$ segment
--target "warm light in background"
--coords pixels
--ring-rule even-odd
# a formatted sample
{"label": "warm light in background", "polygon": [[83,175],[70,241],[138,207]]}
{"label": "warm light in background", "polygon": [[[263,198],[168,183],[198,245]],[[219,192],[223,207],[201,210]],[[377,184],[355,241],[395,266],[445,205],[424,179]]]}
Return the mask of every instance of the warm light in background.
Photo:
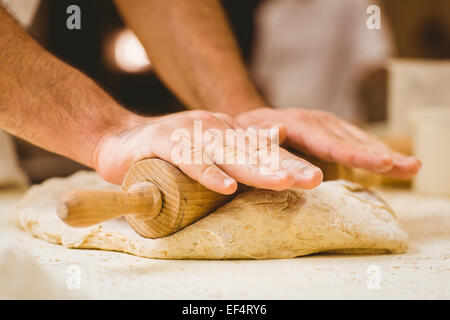
{"label": "warm light in background", "polygon": [[131,73],[135,73],[147,71],[150,69],[151,64],[146,53],[144,48],[139,40],[136,36],[131,30],[126,29],[118,32],[113,38],[114,60],[116,67],[122,71]]}

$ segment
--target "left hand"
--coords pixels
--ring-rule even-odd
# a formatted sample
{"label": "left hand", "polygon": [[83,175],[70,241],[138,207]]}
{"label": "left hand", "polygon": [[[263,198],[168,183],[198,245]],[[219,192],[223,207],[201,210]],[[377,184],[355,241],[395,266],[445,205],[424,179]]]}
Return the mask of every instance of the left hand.
{"label": "left hand", "polygon": [[384,174],[392,177],[406,179],[413,177],[420,170],[421,163],[416,157],[404,155],[391,149],[377,138],[330,113],[324,111],[293,108],[274,109],[268,108],[260,108],[241,113],[236,117],[236,121],[244,126],[265,127],[266,122],[279,123],[285,126],[287,130],[286,144],[300,151],[316,157],[325,161],[339,163],[351,167],[361,168],[376,173]]}

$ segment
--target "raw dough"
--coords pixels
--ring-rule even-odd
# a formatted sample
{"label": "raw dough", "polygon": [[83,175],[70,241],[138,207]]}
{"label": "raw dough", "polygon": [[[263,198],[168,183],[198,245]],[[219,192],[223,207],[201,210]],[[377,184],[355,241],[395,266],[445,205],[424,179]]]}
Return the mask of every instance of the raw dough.
{"label": "raw dough", "polygon": [[54,178],[31,188],[20,202],[15,213],[19,225],[37,237],[72,248],[87,248],[120,251],[143,257],[166,259],[257,259],[290,258],[319,252],[352,253],[403,253],[407,247],[407,234],[400,229],[393,212],[385,202],[375,194],[355,184],[342,180],[325,182],[313,190],[292,189],[279,192],[264,190],[250,190],[238,196],[232,201],[204,218],[172,235],[159,239],[147,239],[140,236],[131,229],[123,218],[82,229],[69,227],[59,220],[56,213],[56,207],[59,197],[66,191],[77,188],[90,188],[95,189],[118,188],[103,181],[94,172],[79,172],[67,178]]}

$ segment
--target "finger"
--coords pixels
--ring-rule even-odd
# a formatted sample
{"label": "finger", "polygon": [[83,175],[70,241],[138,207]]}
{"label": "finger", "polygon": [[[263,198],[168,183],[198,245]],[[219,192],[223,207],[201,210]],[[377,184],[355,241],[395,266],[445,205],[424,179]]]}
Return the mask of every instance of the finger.
{"label": "finger", "polygon": [[383,173],[387,172],[393,168],[394,162],[392,156],[388,153],[380,152],[376,150],[372,150],[345,142],[337,142],[336,144],[330,147],[329,152],[332,162],[336,162],[352,167],[361,168],[376,173]]}
{"label": "finger", "polygon": [[[278,165],[279,159],[274,159],[266,158],[266,163],[261,162],[261,158],[259,155],[258,146],[272,146],[271,139],[272,134],[278,135],[278,128],[272,128],[272,131],[268,130],[265,131],[250,129],[245,130],[240,128],[236,129],[227,129],[225,133],[225,138],[223,131],[217,130],[210,128],[207,134],[211,137],[211,141],[222,143],[220,146],[215,143],[204,147],[206,153],[213,162],[221,169],[239,182],[255,187],[276,190],[283,190],[289,188],[295,179],[285,170],[280,170]],[[266,152],[270,153],[273,149],[269,148]],[[209,123],[204,125],[209,128]]]}
{"label": "finger", "polygon": [[[276,190],[284,190],[292,186],[294,182],[294,178],[288,171],[281,168],[278,163],[279,159],[274,160],[270,160],[266,163],[262,163],[259,155],[249,155],[248,153],[242,154],[244,151],[234,146],[226,146],[225,151],[227,161],[218,165],[222,170],[240,182],[247,185],[265,189]],[[238,161],[244,157],[245,157],[246,161]]]}
{"label": "finger", "polygon": [[[169,144],[158,144],[154,153],[159,157],[176,165],[186,174],[206,187],[220,193],[226,194],[230,194],[236,191],[237,187],[237,181],[255,187],[276,190],[283,190],[289,188],[293,183],[293,177],[284,170],[271,170],[270,162],[266,167],[257,161],[249,161],[251,157],[246,153],[245,142],[243,148],[236,146],[234,139],[231,140],[225,139],[225,146],[222,146],[224,158],[220,162],[216,157],[215,151],[219,146],[208,149],[208,146],[197,146],[190,136],[190,132],[186,132],[187,136],[177,140],[177,146]],[[219,141],[223,141],[226,135],[225,130],[220,123],[208,123],[204,122],[204,129],[208,129],[211,136],[218,134]],[[172,158],[174,147],[178,147],[183,155],[182,161],[174,161]],[[238,134],[246,134],[243,130]]]}
{"label": "finger", "polygon": [[[207,187],[221,193],[231,193],[235,191],[237,187],[236,181],[255,187],[276,190],[283,190],[288,188],[294,183],[294,178],[285,170],[280,170],[279,167],[274,166],[275,161],[270,161],[266,164],[261,163],[250,154],[247,148],[248,144],[246,133],[243,129],[239,130],[233,130],[228,127],[230,124],[228,118],[220,114],[213,117],[220,119],[213,121],[209,120],[202,123],[203,130],[207,131],[209,135],[213,138],[217,135],[218,141],[225,145],[216,146],[213,142],[210,148],[202,143],[198,145],[190,138],[191,132],[187,131],[187,136],[181,140],[186,142],[185,146],[181,145],[182,152],[187,153],[187,158],[182,161],[172,161],[170,156],[175,146],[171,144],[164,145],[158,144],[159,151],[154,152],[162,158],[176,164],[182,171],[195,180],[201,183]],[[244,143],[236,142],[235,137],[228,139],[228,134],[244,135],[240,140]],[[215,151],[221,147],[224,159],[217,159]],[[250,133],[258,139],[260,138],[264,141],[269,141],[266,137]],[[180,144],[179,140],[176,144]],[[231,177],[232,181],[228,180]]]}
{"label": "finger", "polygon": [[296,156],[284,149],[280,149],[281,166],[294,176],[294,182],[292,187],[306,189],[311,189],[316,187],[322,182],[323,178],[323,174],[321,170],[317,167],[305,160]]}
{"label": "finger", "polygon": [[420,160],[412,156],[408,156],[395,152],[394,159],[394,166],[390,171],[385,174],[391,177],[401,179],[410,179],[420,170],[421,164]]}
{"label": "finger", "polygon": [[[234,179],[217,167],[204,151],[198,146],[188,137],[182,137],[177,141],[178,145],[175,146],[168,143],[155,144],[154,148],[152,152],[156,156],[169,162],[176,166],[188,176],[203,185],[207,188],[222,194],[233,194],[237,189],[237,183]],[[180,158],[175,156],[174,148],[178,148],[181,154]]]}
{"label": "finger", "polygon": [[405,155],[395,151],[376,137],[357,128],[346,123],[346,129],[360,139],[365,139],[368,143],[373,149],[386,154],[389,154],[393,160],[393,167],[388,171],[383,174],[396,178],[403,179],[409,179],[413,177],[419,170],[421,166],[420,160],[415,157]]}
{"label": "finger", "polygon": [[214,164],[207,165],[206,163],[201,165],[189,165],[181,166],[180,169],[195,180],[206,187],[210,189],[219,193],[226,194],[230,194],[234,193],[237,189],[237,182]]}
{"label": "finger", "polygon": [[393,165],[393,160],[389,155],[376,153],[371,150],[367,150],[358,145],[355,145],[333,135],[333,134],[324,132],[320,135],[312,135],[309,139],[304,141],[305,145],[303,146],[296,143],[296,138],[290,139],[290,145],[299,150],[303,150],[306,145],[306,151],[311,154],[325,161],[339,163],[351,167],[356,167],[361,168],[378,173],[386,172],[392,169]]}
{"label": "finger", "polygon": [[187,164],[183,163],[178,165],[179,169],[183,171],[187,175],[207,188],[222,194],[230,194],[234,193],[237,189],[237,184],[236,180],[231,177],[213,163],[209,164],[205,163],[197,164]]}
{"label": "finger", "polygon": [[393,166],[393,159],[391,150],[383,143],[375,137],[344,121],[339,121],[327,127],[332,132],[336,142],[334,146],[330,146],[329,155],[334,162],[341,163],[348,166],[362,168],[373,172],[380,173],[388,172]]}
{"label": "finger", "polygon": [[316,135],[311,135],[310,139],[306,141],[309,152],[326,161],[339,163],[351,167],[356,167],[365,169],[377,173],[387,172],[393,168],[393,160],[389,153],[383,151],[370,149],[365,144],[358,142],[335,129],[331,125],[326,128],[319,128]]}

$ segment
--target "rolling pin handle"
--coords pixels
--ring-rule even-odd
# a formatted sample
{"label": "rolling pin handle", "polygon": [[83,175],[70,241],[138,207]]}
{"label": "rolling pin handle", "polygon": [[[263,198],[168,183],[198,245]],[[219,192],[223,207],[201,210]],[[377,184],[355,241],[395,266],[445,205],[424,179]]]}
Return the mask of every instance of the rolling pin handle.
{"label": "rolling pin handle", "polygon": [[162,200],[161,193],[158,187],[151,182],[145,181],[131,186],[127,192],[119,191],[85,190],[75,190],[67,193],[60,199],[57,210],[59,217],[67,224],[74,227],[88,227],[102,222],[120,217],[124,215],[131,214],[144,218],[149,219],[155,218],[160,213],[162,205]]}

